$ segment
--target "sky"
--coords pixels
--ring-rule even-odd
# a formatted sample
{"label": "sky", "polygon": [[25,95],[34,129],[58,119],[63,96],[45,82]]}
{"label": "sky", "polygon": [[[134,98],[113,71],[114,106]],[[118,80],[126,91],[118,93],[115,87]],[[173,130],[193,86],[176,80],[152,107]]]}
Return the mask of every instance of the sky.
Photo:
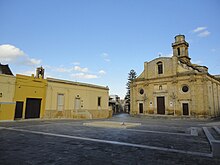
{"label": "sky", "polygon": [[110,88],[109,94],[118,95],[123,99],[126,93],[126,85],[129,71],[133,68],[139,76],[144,68],[144,62],[153,60],[161,55],[167,57],[172,56],[172,49],[171,45],[174,41],[174,37],[179,34],[185,35],[186,40],[189,44],[189,54],[192,63],[208,66],[210,74],[220,74],[220,1],[218,0],[120,0],[0,0],[0,63],[9,65],[14,75],[19,74],[32,75],[38,66],[44,66],[46,77],[50,77],[105,86]]}

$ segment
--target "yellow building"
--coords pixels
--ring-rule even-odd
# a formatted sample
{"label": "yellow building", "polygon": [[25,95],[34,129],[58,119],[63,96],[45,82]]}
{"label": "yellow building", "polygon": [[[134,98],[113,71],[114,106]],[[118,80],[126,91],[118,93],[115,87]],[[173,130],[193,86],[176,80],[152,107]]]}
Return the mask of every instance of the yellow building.
{"label": "yellow building", "polygon": [[90,118],[88,119],[97,118],[106,118],[111,116],[111,112],[108,108],[108,100],[109,96],[108,91],[109,91],[108,87],[105,87],[94,85],[83,83],[69,81],[56,79],[52,78],[47,78],[47,84],[48,82],[47,90],[46,103],[45,118]]}
{"label": "yellow building", "polygon": [[[19,75],[13,76],[8,66],[2,65],[0,67],[0,120],[28,119],[39,118],[90,118],[88,119],[97,118],[107,118],[112,116],[112,111],[109,110],[108,105],[108,101],[109,97],[108,92],[109,91],[108,87],[104,87],[96,85],[75,82],[50,78],[44,80],[44,70],[42,67],[38,68],[37,67],[36,76],[32,75],[32,76]],[[5,73],[2,72],[2,68]]]}
{"label": "yellow building", "polygon": [[16,78],[12,75],[0,74],[0,120],[14,120],[15,106],[14,98],[15,88],[15,84]]}
{"label": "yellow building", "polygon": [[144,62],[144,71],[132,82],[131,87],[131,114],[153,114],[181,116],[206,117],[213,117],[220,116],[220,81],[219,77],[208,74],[208,68],[205,66],[201,66],[191,63],[190,58],[188,54],[188,50],[189,44],[185,40],[185,35],[179,35],[175,37],[175,41],[172,45],[173,49],[173,57],[160,57],[153,60],[149,62]]}
{"label": "yellow building", "polygon": [[39,118],[43,118],[45,109],[46,95],[46,91],[47,81],[41,77],[34,77],[34,75],[30,76],[20,75],[16,75],[16,81],[15,92],[14,101],[16,102],[15,115],[15,119],[24,119]]}

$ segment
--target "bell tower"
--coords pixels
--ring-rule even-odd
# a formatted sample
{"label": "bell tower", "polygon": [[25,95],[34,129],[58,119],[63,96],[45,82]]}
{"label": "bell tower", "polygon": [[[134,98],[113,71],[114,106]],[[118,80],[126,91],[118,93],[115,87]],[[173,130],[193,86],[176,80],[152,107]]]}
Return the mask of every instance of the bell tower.
{"label": "bell tower", "polygon": [[41,65],[41,67],[38,67],[36,70],[36,78],[41,78],[39,77],[44,78],[44,69]]}
{"label": "bell tower", "polygon": [[189,45],[185,40],[185,36],[183,35],[179,35],[175,36],[175,41],[176,42],[172,43],[173,51],[173,56],[177,56],[180,61],[188,64],[192,63],[190,61],[191,59],[188,54],[188,49]]}

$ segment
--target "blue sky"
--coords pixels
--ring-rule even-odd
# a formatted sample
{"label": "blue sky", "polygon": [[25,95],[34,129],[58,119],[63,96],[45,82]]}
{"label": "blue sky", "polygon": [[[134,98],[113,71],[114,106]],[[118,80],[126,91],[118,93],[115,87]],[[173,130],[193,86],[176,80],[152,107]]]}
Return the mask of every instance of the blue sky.
{"label": "blue sky", "polygon": [[30,74],[35,72],[35,68],[42,65],[45,68],[46,76],[51,77],[106,86],[110,87],[110,94],[117,94],[123,98],[126,92],[126,84],[129,70],[134,69],[138,75],[143,71],[144,62],[157,58],[160,53],[163,56],[170,56],[172,52],[171,44],[174,40],[175,35],[180,34],[184,34],[190,45],[189,50],[189,54],[193,63],[208,66],[210,74],[220,74],[220,18],[220,1],[216,0],[154,0],[150,1],[146,0],[0,0],[0,62],[4,64],[9,64],[14,74]]}

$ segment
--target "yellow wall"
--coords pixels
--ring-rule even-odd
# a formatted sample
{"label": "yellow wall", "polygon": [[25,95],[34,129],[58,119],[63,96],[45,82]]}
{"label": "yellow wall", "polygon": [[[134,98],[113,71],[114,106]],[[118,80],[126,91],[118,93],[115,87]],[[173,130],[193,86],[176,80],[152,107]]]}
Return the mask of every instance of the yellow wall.
{"label": "yellow wall", "polygon": [[[46,116],[44,117],[51,118],[76,118],[80,116],[84,116],[84,118],[105,118],[109,116],[108,103],[109,94],[108,93],[109,88],[99,86],[81,83],[73,82],[63,80],[51,79],[52,78],[48,79],[48,83],[46,101]],[[63,111],[58,111],[57,104],[58,106],[58,94],[63,94],[64,96],[64,104]],[[77,97],[80,101],[80,106],[79,106],[76,111],[76,99]],[[101,105],[99,108],[98,103],[98,97],[101,97]]]}
{"label": "yellow wall", "polygon": [[10,120],[14,120],[15,108],[15,103],[11,102],[12,103],[8,102],[6,103],[0,103],[0,120],[6,120],[6,121]]}
{"label": "yellow wall", "polygon": [[14,76],[8,75],[0,74],[0,120],[14,120],[15,103],[13,101],[15,90],[15,84],[16,78]]}
{"label": "yellow wall", "polygon": [[47,81],[41,78],[36,78],[33,76],[16,75],[16,79],[15,96],[14,101],[20,101],[24,102],[23,107],[23,113],[22,117],[24,120],[25,116],[26,104],[26,99],[29,98],[35,98],[42,99],[41,102],[40,118],[44,117],[46,92]]}

